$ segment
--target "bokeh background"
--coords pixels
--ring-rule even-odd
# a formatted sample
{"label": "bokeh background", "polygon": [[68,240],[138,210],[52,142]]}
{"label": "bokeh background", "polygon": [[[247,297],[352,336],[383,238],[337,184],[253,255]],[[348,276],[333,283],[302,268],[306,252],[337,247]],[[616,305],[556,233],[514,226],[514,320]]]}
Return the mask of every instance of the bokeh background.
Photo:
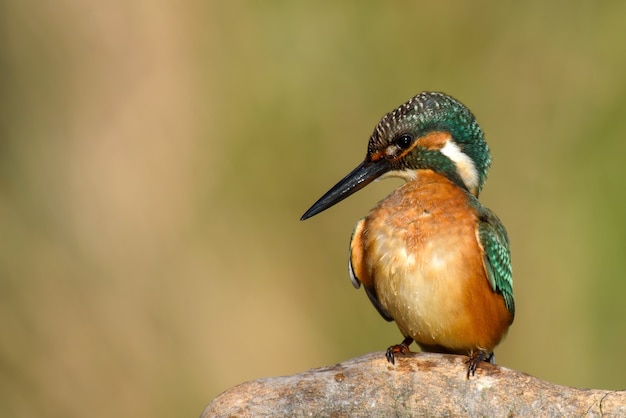
{"label": "bokeh background", "polygon": [[506,224],[512,243],[517,316],[508,336],[496,351],[499,363],[559,384],[610,389],[626,388],[626,47],[626,2],[468,2],[348,1],[344,2],[115,0],[2,1],[0,8],[0,416],[19,417],[197,416],[211,399],[231,386],[254,378],[291,374],[381,349],[402,339],[395,326],[380,319],[362,291],[353,290],[347,274],[347,244],[355,221],[399,183],[392,180],[376,183],[330,210],[302,224],[298,218],[318,197],[363,159],[369,134],[382,115],[422,90],[443,90],[467,104],[480,120],[495,159],[482,199]]}

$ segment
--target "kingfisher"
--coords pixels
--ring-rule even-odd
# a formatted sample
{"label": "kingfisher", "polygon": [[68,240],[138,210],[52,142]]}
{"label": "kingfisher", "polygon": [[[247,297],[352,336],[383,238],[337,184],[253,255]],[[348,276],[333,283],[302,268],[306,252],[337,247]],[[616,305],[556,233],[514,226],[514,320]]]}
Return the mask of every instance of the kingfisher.
{"label": "kingfisher", "polygon": [[422,92],[383,117],[370,135],[365,160],[334,186],[305,212],[301,220],[307,219],[329,208],[378,179],[396,177],[406,181],[356,223],[350,242],[349,271],[352,283],[357,289],[362,285],[371,303],[386,321],[395,321],[404,338],[401,344],[390,346],[386,352],[386,359],[394,365],[396,356],[410,353],[409,346],[415,341],[423,351],[467,355],[467,378],[474,375],[479,362],[485,361],[495,364],[493,351],[507,332],[515,313],[509,240],[506,230],[497,216],[479,202],[478,197],[484,185],[491,162],[490,151],[475,116],[458,100],[439,92]]}

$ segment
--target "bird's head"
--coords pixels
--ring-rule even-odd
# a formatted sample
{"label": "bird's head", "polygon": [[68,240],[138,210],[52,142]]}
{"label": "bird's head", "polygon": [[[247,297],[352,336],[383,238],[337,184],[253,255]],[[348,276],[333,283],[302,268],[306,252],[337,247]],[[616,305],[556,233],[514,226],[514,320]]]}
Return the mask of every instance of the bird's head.
{"label": "bird's head", "polygon": [[443,175],[456,184],[477,196],[483,187],[491,160],[490,153],[482,131],[473,115],[462,103],[443,93],[422,92],[383,117],[374,130],[369,140],[365,160],[350,173],[335,185],[302,216],[302,220],[313,216],[341,201],[380,177],[399,177],[409,181],[416,179],[419,175],[420,170],[431,170]]}

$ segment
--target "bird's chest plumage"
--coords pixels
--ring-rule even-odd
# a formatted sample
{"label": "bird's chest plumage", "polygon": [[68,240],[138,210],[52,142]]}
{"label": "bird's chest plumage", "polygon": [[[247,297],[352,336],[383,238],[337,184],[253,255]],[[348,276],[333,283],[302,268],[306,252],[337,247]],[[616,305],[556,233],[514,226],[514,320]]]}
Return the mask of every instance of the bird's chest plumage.
{"label": "bird's chest plumage", "polygon": [[443,177],[431,172],[427,172],[399,188],[372,210],[364,222],[361,239],[363,254],[363,266],[376,290],[380,304],[394,319],[403,333],[413,338],[421,345],[428,347],[445,347],[452,352],[467,350],[469,346],[492,345],[490,337],[481,337],[480,327],[490,326],[485,314],[476,311],[483,310],[484,298],[491,304],[490,294],[495,296],[486,278],[482,254],[476,233],[477,223],[476,210],[470,206],[466,192]]}

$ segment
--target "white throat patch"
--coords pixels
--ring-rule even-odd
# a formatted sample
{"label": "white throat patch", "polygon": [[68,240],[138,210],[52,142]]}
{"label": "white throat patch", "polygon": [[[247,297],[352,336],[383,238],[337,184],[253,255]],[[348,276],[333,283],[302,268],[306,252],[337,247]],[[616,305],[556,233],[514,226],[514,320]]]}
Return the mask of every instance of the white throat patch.
{"label": "white throat patch", "polygon": [[452,161],[453,161],[461,178],[470,191],[474,196],[478,192],[479,176],[473,161],[466,154],[462,152],[458,145],[453,142],[450,138],[441,149],[441,153],[448,157]]}

